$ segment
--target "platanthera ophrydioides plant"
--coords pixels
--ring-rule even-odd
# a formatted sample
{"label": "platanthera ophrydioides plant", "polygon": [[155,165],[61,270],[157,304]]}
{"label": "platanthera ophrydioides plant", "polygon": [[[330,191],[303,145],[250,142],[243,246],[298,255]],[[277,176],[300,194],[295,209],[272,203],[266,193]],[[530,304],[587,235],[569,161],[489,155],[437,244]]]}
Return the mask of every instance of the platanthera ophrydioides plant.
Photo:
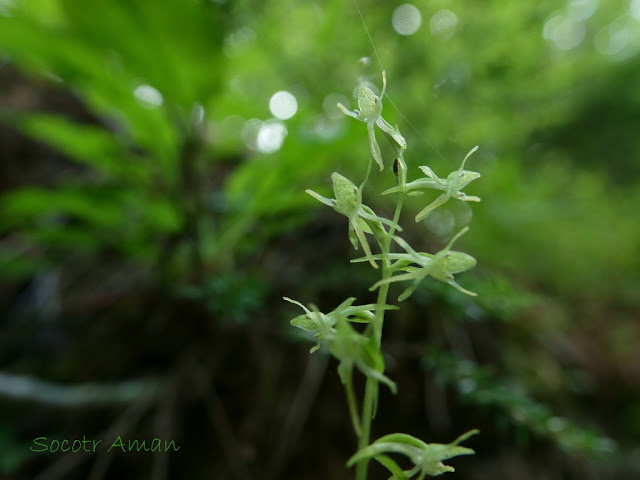
{"label": "platanthera ophrydioides plant", "polygon": [[[368,206],[363,204],[362,191],[368,179],[372,163],[370,157],[366,177],[359,187],[336,171],[331,176],[335,198],[326,198],[311,190],[305,190],[314,198],[348,218],[348,237],[355,250],[361,245],[365,256],[351,262],[367,262],[381,273],[380,278],[370,289],[378,291],[376,304],[354,305],[355,297],[350,297],[329,313],[323,313],[313,305],[308,308],[296,300],[284,299],[303,308],[304,313],[291,320],[291,325],[313,333],[318,343],[311,350],[311,354],[323,345],[339,362],[338,372],[345,389],[352,425],[358,439],[358,450],[347,462],[348,466],[356,465],[356,480],[366,480],[368,461],[374,459],[390,471],[393,479],[404,480],[414,477],[422,479],[427,475],[433,476],[455,470],[442,462],[458,455],[474,454],[473,450],[458,444],[478,431],[473,429],[449,444],[426,443],[410,435],[398,433],[386,435],[370,443],[371,422],[376,412],[380,382],[395,393],[397,386],[385,373],[381,342],[385,311],[399,309],[387,303],[388,291],[391,283],[410,283],[398,297],[399,303],[409,297],[424,278],[429,277],[448,284],[466,295],[476,295],[458,284],[453,276],[474,267],[477,261],[468,254],[452,250],[455,241],[468,230],[468,226],[459,231],[442,250],[434,254],[415,251],[398,233],[402,230],[399,223],[405,195],[419,195],[430,189],[443,192],[415,216],[415,221],[419,222],[450,199],[479,202],[480,198],[467,195],[461,191],[472,181],[480,177],[479,173],[463,169],[467,160],[477,147],[469,152],[458,169],[448,175],[446,179],[439,178],[428,165],[419,167],[426,176],[407,183],[406,179],[407,169],[403,154],[408,145],[397,127],[392,127],[382,116],[382,100],[386,87],[386,77],[383,71],[383,88],[379,97],[368,86],[360,85],[358,92],[358,110],[351,111],[338,103],[339,108],[347,115],[366,124],[372,157],[383,171],[384,165],[375,130],[376,125],[391,144],[395,154],[393,170],[397,178],[397,185],[381,194],[395,194],[397,201],[393,220],[380,217]],[[360,410],[353,385],[354,366],[367,378]],[[414,466],[408,470],[403,470],[389,454],[405,455]],[[380,253],[373,253],[367,236],[373,237]],[[364,328],[354,329],[353,323],[367,324]]]}

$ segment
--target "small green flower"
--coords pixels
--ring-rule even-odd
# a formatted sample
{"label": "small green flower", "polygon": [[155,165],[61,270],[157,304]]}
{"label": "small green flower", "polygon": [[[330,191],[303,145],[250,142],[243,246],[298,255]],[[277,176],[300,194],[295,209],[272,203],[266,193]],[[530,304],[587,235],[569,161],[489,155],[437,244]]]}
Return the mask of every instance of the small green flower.
{"label": "small green flower", "polygon": [[328,199],[309,189],[305,191],[321,202],[347,217],[349,221],[349,238],[356,251],[360,241],[366,256],[372,266],[378,268],[364,233],[372,233],[377,237],[386,233],[382,224],[389,226],[397,231],[402,231],[400,226],[390,220],[377,216],[370,207],[363,205],[360,189],[344,176],[334,172],[332,178],[335,199]]}
{"label": "small green flower", "polygon": [[[453,467],[442,464],[443,460],[447,460],[456,456],[474,454],[474,450],[458,445],[463,441],[480,431],[472,430],[460,436],[453,442],[449,444],[426,443],[410,435],[398,433],[383,436],[368,446],[358,451],[348,460],[347,465],[349,467],[364,459],[375,459],[389,470],[393,475],[392,479],[401,480],[406,480],[418,474],[417,480],[422,480],[426,475],[437,476],[443,473],[456,471]],[[414,465],[412,469],[403,471],[393,459],[386,454],[400,453],[407,456]]]}
{"label": "small green flower", "polygon": [[[348,322],[369,323],[375,316],[374,312],[378,307],[374,304],[354,306],[355,297],[350,297],[328,314],[320,313],[314,305],[311,311],[301,303],[286,297],[282,297],[287,301],[301,307],[306,313],[291,320],[291,325],[310,331],[316,331],[317,345],[311,349],[311,354],[319,348],[320,342],[324,341],[332,355],[349,369],[355,365],[366,375],[388,385],[392,391],[396,391],[395,383],[383,375],[384,363],[380,351],[375,348],[369,337],[357,332],[350,326]],[[383,310],[395,310],[399,307],[386,305]]]}
{"label": "small green flower", "polygon": [[[394,235],[394,239],[407,253],[392,253],[385,255],[374,255],[372,259],[377,260],[384,258],[395,261],[391,267],[393,273],[400,271],[407,272],[402,274],[383,279],[374,284],[370,289],[373,290],[384,284],[412,280],[413,284],[409,287],[399,296],[398,301],[402,301],[412,294],[423,279],[429,276],[444,283],[448,283],[461,292],[474,297],[476,294],[460,286],[454,279],[454,274],[463,272],[475,266],[477,262],[473,257],[465,253],[450,250],[454,242],[462,235],[468,231],[470,227],[465,227],[453,237],[443,250],[435,254],[417,253],[406,241]],[[367,258],[352,259],[352,262],[359,262],[367,260]]]}
{"label": "small green flower", "polygon": [[[354,305],[355,297],[350,297],[328,314],[323,314],[313,304],[311,310],[301,303],[287,297],[282,297],[285,301],[297,305],[303,309],[305,313],[296,317],[290,321],[291,325],[307,331],[317,332],[313,337],[318,339],[318,344],[311,349],[310,353],[314,352],[320,347],[320,343],[324,340],[333,341],[337,330],[334,328],[340,318],[349,322],[362,323],[368,323],[376,316],[373,312],[379,308],[376,304]],[[386,305],[381,308],[384,310],[397,310],[398,306]]]}
{"label": "small green flower", "polygon": [[400,192],[407,193],[411,195],[422,194],[425,190],[432,189],[440,190],[444,192],[440,195],[430,204],[418,213],[415,218],[416,223],[420,221],[430,214],[433,210],[447,202],[450,198],[454,198],[465,201],[481,202],[480,198],[476,196],[469,196],[460,190],[467,186],[472,181],[481,177],[480,173],[471,171],[464,170],[464,166],[467,159],[479,148],[476,146],[467,154],[458,170],[450,173],[446,179],[442,179],[437,176],[429,166],[422,166],[419,167],[428,178],[419,179],[409,183],[404,186],[400,185],[384,191],[383,194],[395,193]]}
{"label": "small green flower", "polygon": [[[359,333],[351,327],[349,322],[368,323],[375,317],[374,311],[380,307],[373,304],[354,306],[355,297],[350,297],[328,314],[323,314],[314,305],[310,310],[301,303],[286,297],[282,297],[287,301],[301,307],[306,312],[290,321],[291,325],[308,331],[315,332],[314,338],[318,339],[318,343],[311,349],[311,354],[320,348],[321,341],[325,344],[332,356],[339,361],[338,371],[341,381],[345,386],[352,423],[355,431],[359,434],[360,430],[360,423],[353,385],[352,375],[354,365],[365,375],[387,385],[394,394],[397,390],[396,384],[383,374],[385,368],[382,354],[370,337]],[[394,310],[399,307],[384,305],[383,310]]]}
{"label": "small green flower", "polygon": [[386,75],[384,71],[382,72],[383,84],[382,91],[379,98],[370,88],[364,85],[360,85],[358,92],[358,102],[359,110],[350,111],[339,102],[337,105],[343,113],[367,124],[371,152],[375,160],[380,167],[381,172],[384,167],[381,152],[375,136],[374,125],[376,125],[384,132],[391,136],[396,143],[404,150],[407,146],[405,139],[400,133],[397,128],[392,127],[382,116],[382,103],[381,98],[384,97],[386,86]]}

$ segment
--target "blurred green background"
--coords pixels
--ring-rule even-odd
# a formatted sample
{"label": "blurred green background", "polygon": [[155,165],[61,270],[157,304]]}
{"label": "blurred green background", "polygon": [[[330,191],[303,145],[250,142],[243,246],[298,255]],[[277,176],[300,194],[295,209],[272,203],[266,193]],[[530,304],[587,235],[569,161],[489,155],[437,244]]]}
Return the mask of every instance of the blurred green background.
{"label": "blurred green background", "polygon": [[[410,181],[427,164],[442,178],[455,168],[474,145],[481,146],[466,167],[482,174],[465,192],[483,198],[477,205],[452,201],[420,225],[411,220],[425,199],[408,202],[405,236],[415,247],[434,253],[465,223],[472,228],[456,247],[478,258],[478,267],[459,276],[460,284],[480,295],[472,300],[447,286],[428,280],[386,323],[387,374],[400,385],[397,397],[383,391],[373,437],[400,431],[443,444],[475,426],[482,432],[468,443],[478,454],[453,461],[458,479],[631,479],[640,476],[640,215],[640,1],[544,0],[538,2],[437,0],[402,3],[346,0],[307,1],[143,0],[0,0],[0,463],[0,477],[9,479],[196,478],[352,478],[343,465],[356,448],[335,366],[321,352],[308,356],[309,343],[287,324],[299,312],[281,300],[283,294],[328,312],[350,295],[366,304],[376,274],[364,264],[351,265],[346,220],[303,193],[307,187],[329,195],[331,171],[337,170],[359,183],[370,155],[365,126],[339,113],[336,102],[355,108],[354,91],[361,81],[381,89],[381,69],[389,79],[383,116],[406,136]],[[176,453],[33,453],[33,438],[83,438],[172,439],[182,447]],[[390,216],[391,199],[373,194],[396,183],[389,166],[364,190],[365,203]],[[372,467],[371,478],[386,478],[385,472]],[[380,141],[385,159],[393,153]]]}

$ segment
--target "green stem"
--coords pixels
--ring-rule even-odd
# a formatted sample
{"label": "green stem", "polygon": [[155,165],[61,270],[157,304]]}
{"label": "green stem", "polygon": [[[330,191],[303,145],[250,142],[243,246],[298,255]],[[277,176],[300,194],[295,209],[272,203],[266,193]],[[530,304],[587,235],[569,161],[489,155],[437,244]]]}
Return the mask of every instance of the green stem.
{"label": "green stem", "polygon": [[[386,304],[389,286],[389,282],[380,286],[378,293],[376,316],[373,324],[374,338],[379,349],[381,345],[382,331],[385,311],[383,308]],[[384,243],[381,247],[383,254],[390,254],[391,239],[395,232],[395,227],[390,227],[388,234]],[[393,222],[397,224],[401,214],[403,203],[404,195],[400,194],[397,201],[396,208],[394,213]],[[382,276],[382,280],[389,278],[392,274],[391,269],[391,261],[387,258],[383,259]]]}
{"label": "green stem", "polygon": [[[379,391],[379,382],[371,377],[367,377],[363,402],[362,419],[360,423],[361,432],[359,436],[358,451],[368,446],[370,437],[371,425],[372,420],[375,416]],[[383,307],[386,305],[389,287],[389,283],[382,284],[378,291],[376,315],[373,321],[373,337],[379,349],[381,345],[381,342],[385,311]],[[356,480],[366,480],[368,464],[369,459],[365,458],[358,462],[356,466]],[[383,254],[390,254],[391,238],[395,232],[394,228],[390,227],[389,234],[385,242],[380,245]],[[391,261],[386,257],[382,262],[382,279],[390,278],[391,274]],[[404,195],[399,195],[393,220],[395,224],[399,220],[402,208]]]}
{"label": "green stem", "polygon": [[[358,450],[365,448],[369,445],[369,440],[371,425],[371,421],[373,417],[373,408],[375,400],[378,394],[378,382],[374,379],[368,376],[367,378],[365,390],[361,429],[361,433],[358,444]],[[368,463],[368,458],[364,458],[357,463],[356,468],[356,480],[366,480]]]}

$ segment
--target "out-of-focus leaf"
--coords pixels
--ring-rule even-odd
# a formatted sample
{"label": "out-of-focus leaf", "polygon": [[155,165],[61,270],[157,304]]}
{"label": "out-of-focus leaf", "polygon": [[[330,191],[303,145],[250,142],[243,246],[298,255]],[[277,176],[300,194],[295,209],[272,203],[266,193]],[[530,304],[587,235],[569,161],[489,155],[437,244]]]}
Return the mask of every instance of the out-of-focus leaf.
{"label": "out-of-focus leaf", "polygon": [[19,224],[36,219],[44,215],[50,214],[67,215],[75,218],[89,221],[97,225],[113,227],[119,223],[122,214],[112,196],[106,197],[86,189],[61,189],[49,190],[32,187],[25,187],[3,196],[0,206],[2,214],[2,227]]}
{"label": "out-of-focus leaf", "polygon": [[151,2],[143,0],[120,1],[98,0],[92,2],[91,9],[86,8],[86,3],[81,0],[60,0],[67,19],[76,35],[95,46],[99,50],[116,52],[124,68],[140,78],[145,80],[161,92],[167,101],[187,109],[196,102],[200,102],[213,91],[221,79],[217,67],[220,61],[223,30],[219,10],[202,1],[182,2]]}
{"label": "out-of-focus leaf", "polygon": [[521,388],[513,386],[491,374],[489,369],[474,365],[453,355],[434,349],[425,355],[423,361],[426,367],[435,371],[437,379],[444,383],[455,385],[462,399],[467,402],[482,406],[498,408],[502,415],[506,415],[514,423],[524,427],[530,432],[547,437],[569,452],[606,457],[610,458],[618,453],[615,443],[610,439],[592,430],[579,426],[570,420],[555,415],[550,407],[533,399],[528,393]]}
{"label": "out-of-focus leaf", "polygon": [[149,169],[144,159],[139,156],[135,158],[127,154],[113,133],[109,132],[102,128],[72,123],[59,116],[34,114],[26,117],[20,124],[21,130],[33,137],[46,142],[78,162],[92,166],[98,171],[108,176],[120,179],[126,183],[138,183],[142,181],[147,182],[149,175]]}
{"label": "out-of-focus leaf", "polygon": [[25,187],[3,196],[0,200],[0,229],[5,229],[38,221],[44,228],[47,222],[55,222],[61,229],[64,221],[83,221],[98,228],[108,228],[125,234],[127,230],[147,229],[164,233],[176,230],[181,225],[181,219],[174,206],[167,200],[142,197],[134,192],[93,188],[89,187],[81,188],[66,187],[53,190]]}
{"label": "out-of-focus leaf", "polygon": [[170,180],[176,159],[177,143],[176,133],[165,109],[160,106],[153,107],[140,102],[135,96],[135,89],[144,83],[137,77],[119,66],[113,52],[94,49],[66,31],[53,31],[28,19],[16,18],[5,18],[0,16],[0,51],[11,54],[14,62],[31,71],[53,74],[78,91],[85,100],[100,113],[110,116],[121,123],[137,145],[152,153],[161,167],[163,176]]}

